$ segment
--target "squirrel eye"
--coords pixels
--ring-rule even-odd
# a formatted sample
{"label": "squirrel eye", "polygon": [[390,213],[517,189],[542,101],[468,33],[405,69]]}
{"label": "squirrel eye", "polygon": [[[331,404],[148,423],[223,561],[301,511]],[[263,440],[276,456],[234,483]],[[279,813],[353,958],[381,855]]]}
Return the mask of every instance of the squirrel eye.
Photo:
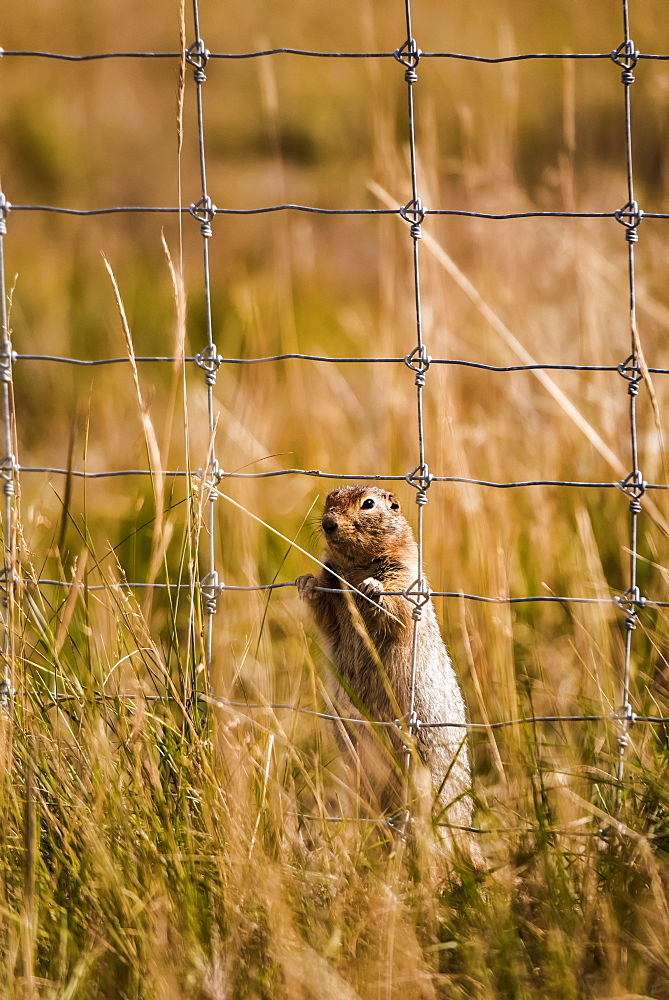
{"label": "squirrel eye", "polygon": [[370,509],[374,507],[375,503],[373,499],[368,497],[363,502],[361,506],[362,509]]}

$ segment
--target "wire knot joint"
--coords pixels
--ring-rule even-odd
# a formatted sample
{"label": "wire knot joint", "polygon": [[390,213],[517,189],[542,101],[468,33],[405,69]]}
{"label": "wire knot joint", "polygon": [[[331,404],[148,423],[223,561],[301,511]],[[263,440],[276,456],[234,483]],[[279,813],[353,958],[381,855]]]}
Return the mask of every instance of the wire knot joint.
{"label": "wire knot joint", "polygon": [[639,207],[636,201],[632,201],[627,203],[620,209],[614,213],[616,220],[625,227],[626,233],[626,240],[630,243],[637,243],[639,238],[637,229],[643,217],[644,213]]}
{"label": "wire knot joint", "polygon": [[404,362],[415,374],[415,383],[417,387],[424,387],[426,379],[425,377],[431,363],[432,359],[427,352],[424,344],[417,346],[405,357]]}
{"label": "wire knot joint", "polygon": [[434,477],[429,471],[427,464],[423,464],[418,466],[410,473],[405,476],[407,483],[416,489],[416,503],[420,506],[424,506],[428,501],[427,492],[434,478]]}
{"label": "wire knot joint", "polygon": [[10,706],[13,700],[15,694],[8,677],[0,678],[0,708],[6,711]]}
{"label": "wire knot joint", "polygon": [[614,597],[615,603],[625,615],[625,628],[630,632],[636,629],[636,623],[639,610],[645,608],[647,602],[647,598],[641,596],[638,585],[630,588],[621,595]]}
{"label": "wire knot joint", "polygon": [[15,492],[15,474],[18,468],[14,455],[11,454],[0,460],[0,477],[3,481],[3,492],[5,496],[13,496]]}
{"label": "wire knot joint", "polygon": [[6,222],[11,206],[2,191],[0,191],[0,235],[6,234],[7,230]]}
{"label": "wire knot joint", "polygon": [[425,579],[421,577],[413,582],[409,587],[402,591],[403,596],[413,605],[412,616],[413,620],[417,622],[421,620],[423,607],[429,602],[431,596],[431,592]]}
{"label": "wire knot joint", "polygon": [[212,343],[195,356],[195,362],[205,373],[205,382],[208,386],[212,387],[216,384],[217,374],[221,364],[221,358],[217,352],[216,346]]}
{"label": "wire knot joint", "polygon": [[398,731],[407,750],[414,745],[414,740],[421,728],[422,724],[415,710],[407,713],[401,718],[394,719],[394,724]]}
{"label": "wire knot joint", "polygon": [[2,351],[0,354],[0,383],[11,383],[12,379],[12,366],[15,359],[15,355],[11,348],[11,344],[6,336],[4,343],[1,345]]}
{"label": "wire knot joint", "polygon": [[422,724],[415,710],[413,710],[408,715],[407,720],[407,724],[410,734],[417,735],[420,729]]}
{"label": "wire knot joint", "polygon": [[610,56],[613,62],[622,69],[621,82],[627,86],[631,85],[635,79],[633,71],[638,61],[640,54],[638,50],[635,50],[633,40],[627,39],[616,49],[611,52]]}
{"label": "wire knot joint", "polygon": [[204,469],[200,468],[191,472],[193,479],[197,480],[203,490],[209,490],[208,500],[212,501],[216,500],[218,496],[218,487],[226,474],[219,464],[218,460],[214,458],[208,466]]}
{"label": "wire knot joint", "polygon": [[402,218],[410,224],[410,235],[415,240],[422,238],[421,226],[424,220],[427,211],[422,204],[420,199],[418,198],[410,201],[404,206],[400,208],[399,213]]}
{"label": "wire knot joint", "polygon": [[210,499],[216,499],[216,490],[223,478],[224,473],[220,466],[219,462],[215,457],[207,471],[207,482],[213,489]]}
{"label": "wire knot joint", "polygon": [[212,236],[212,223],[217,211],[216,206],[212,204],[211,199],[207,196],[205,196],[196,203],[189,206],[189,212],[196,220],[200,222],[200,232],[203,237],[208,238]]}
{"label": "wire knot joint", "polygon": [[631,473],[623,480],[618,483],[619,487],[630,500],[630,513],[639,515],[642,511],[641,499],[645,494],[647,487],[647,482],[643,479],[641,471],[637,469]]}
{"label": "wire knot joint", "polygon": [[201,84],[206,81],[205,69],[211,53],[206,49],[202,40],[198,38],[185,52],[185,61],[195,69],[193,75],[196,83]]}
{"label": "wire knot joint", "polygon": [[633,726],[636,721],[637,717],[633,711],[629,702],[625,702],[622,707],[611,715],[611,719],[618,728],[618,735],[617,740],[619,749],[622,753],[627,749],[629,742],[628,730]]}
{"label": "wire knot joint", "polygon": [[417,82],[418,77],[416,72],[422,53],[417,47],[414,39],[407,39],[402,46],[393,53],[396,60],[405,67],[405,81],[410,85]]}
{"label": "wire knot joint", "polygon": [[218,574],[214,571],[205,575],[201,580],[200,585],[202,600],[203,613],[206,615],[214,615],[217,610],[217,597],[220,590]]}
{"label": "wire knot joint", "polygon": [[629,395],[636,396],[638,393],[638,388],[643,376],[637,362],[637,357],[633,354],[626,358],[626,360],[617,366],[617,371],[622,377],[628,381],[628,391]]}

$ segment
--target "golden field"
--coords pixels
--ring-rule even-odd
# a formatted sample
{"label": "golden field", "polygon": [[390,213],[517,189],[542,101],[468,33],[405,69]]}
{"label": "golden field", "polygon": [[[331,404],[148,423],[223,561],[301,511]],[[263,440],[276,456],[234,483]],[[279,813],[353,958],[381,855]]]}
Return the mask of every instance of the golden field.
{"label": "golden field", "polygon": [[[668,997],[666,725],[632,727],[620,811],[613,821],[617,730],[612,722],[529,724],[471,734],[484,873],[459,856],[435,876],[418,833],[396,844],[380,824],[347,812],[352,799],[328,722],[274,704],[322,710],[328,664],[292,586],[271,591],[222,591],[213,628],[212,687],[216,702],[204,720],[187,699],[205,686],[197,579],[206,572],[208,538],[197,481],[183,474],[205,466],[210,443],[204,375],[193,363],[139,362],[93,368],[17,358],[12,398],[19,465],[104,472],[153,467],[154,476],[86,479],[21,472],[16,547],[22,577],[74,581],[74,588],[19,586],[12,626],[13,709],[3,716],[0,815],[0,980],[6,997],[393,998]],[[251,365],[221,364],[214,391],[216,456],[224,473],[214,536],[217,570],[228,587],[292,582],[310,561],[276,532],[318,557],[318,510],[339,476],[406,476],[418,463],[415,385],[403,362],[346,364],[292,360]],[[532,60],[493,65],[425,57],[414,90],[419,195],[426,207],[498,214],[539,211],[614,212],[628,201],[622,85],[611,60]],[[334,209],[398,207],[411,199],[404,72],[394,59],[322,59],[283,54],[248,60],[210,59],[203,94],[208,192],[220,210],[290,203]],[[488,364],[619,365],[631,352],[626,234],[614,219],[481,219],[427,216],[419,249],[424,336],[431,357]],[[299,353],[336,357],[404,359],[416,343],[411,240],[406,223],[394,216],[328,216],[285,211],[253,216],[218,215],[209,241],[213,341],[227,360]],[[6,54],[0,61],[0,179],[9,203],[79,208],[191,205],[201,197],[192,71],[186,75],[179,151],[179,58],[66,62]],[[14,352],[86,359],[127,358],[127,345],[103,253],[114,273],[136,356],[194,356],[206,343],[200,226],[188,214],[116,214],[85,218],[17,209],[9,213],[3,253]],[[433,475],[504,483],[542,479],[614,484],[631,471],[629,396],[617,372],[501,372],[433,363],[424,390],[426,459]],[[425,570],[433,589],[462,595],[613,598],[629,587],[630,518],[627,498],[616,488],[533,486],[504,489],[437,481],[425,509]],[[452,596],[435,602],[475,724],[542,715],[609,715],[621,706],[625,618],[615,604],[486,604]],[[541,0],[438,4],[412,3],[414,37],[422,50],[496,56],[526,52],[608,53],[622,42],[622,5],[612,0]],[[391,52],[405,41],[404,5],[296,3],[200,4],[201,35],[212,54],[272,48]],[[7,2],[0,13],[3,49],[82,53],[179,50],[179,3]],[[635,195],[645,213],[669,213],[669,61],[640,60],[631,93]],[[667,220],[643,219],[635,252],[639,335],[648,367],[665,368]],[[632,636],[631,703],[638,715],[669,716],[666,610],[646,607]],[[639,518],[638,583],[648,600],[668,601],[666,493],[653,489]],[[647,483],[668,485],[662,435],[668,376],[657,373],[638,396],[639,466]],[[631,34],[641,53],[666,53],[667,8],[662,0],[630,2]],[[321,469],[334,477],[227,478],[225,474]],[[414,490],[400,480],[393,486],[415,524]],[[185,585],[127,594],[123,581]],[[185,5],[186,42],[193,38],[191,7]],[[68,696],[54,709],[47,694]]]}

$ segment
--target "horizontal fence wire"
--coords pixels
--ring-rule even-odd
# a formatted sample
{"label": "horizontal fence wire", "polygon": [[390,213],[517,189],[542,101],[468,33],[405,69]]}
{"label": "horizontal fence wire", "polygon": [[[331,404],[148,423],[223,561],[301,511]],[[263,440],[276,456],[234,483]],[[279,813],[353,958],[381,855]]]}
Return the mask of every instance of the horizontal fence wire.
{"label": "horizontal fence wire", "polygon": [[[633,713],[628,717],[615,712],[607,714],[536,715],[483,723],[440,721],[429,723],[418,721],[418,728],[451,728],[465,730],[471,732],[493,730],[543,723],[571,722],[569,723],[609,722],[617,724],[627,720],[632,724],[669,724],[669,717],[637,715]],[[406,720],[379,720],[356,717],[347,717],[337,714],[317,711],[289,703],[251,702],[209,697],[204,699],[210,704],[222,708],[245,708],[261,710],[285,710],[335,722],[358,725],[377,726],[395,729],[407,733]]]}
{"label": "horizontal fence wire", "polygon": [[[293,211],[328,216],[402,216],[402,208],[392,209],[360,208],[331,208],[288,203],[268,206],[247,208],[223,208],[212,205],[210,209],[212,216],[253,216],[285,211]],[[425,216],[460,217],[493,221],[505,221],[547,218],[576,219],[611,219],[619,222],[620,209],[608,212],[544,211],[534,211],[499,214],[455,209],[432,209],[424,208]],[[44,212],[79,217],[89,217],[119,214],[192,214],[192,207],[118,206],[84,209],[46,205],[13,204],[6,202],[4,207],[7,214],[11,212]],[[669,213],[658,213],[642,212],[644,219],[669,220]]]}
{"label": "horizontal fence wire", "polygon": [[[318,58],[364,59],[387,58],[397,58],[399,50],[372,52],[368,51],[354,52],[342,52],[283,47],[235,53],[207,52],[208,59],[240,60],[284,54]],[[453,52],[421,52],[420,58],[449,59],[476,62],[484,64],[499,64],[533,60],[600,60],[611,59],[614,53],[549,53],[537,52],[495,57],[491,57]],[[130,58],[143,59],[182,59],[183,52],[119,51],[77,55],[36,50],[0,50],[0,57],[32,57],[77,62]],[[661,54],[638,53],[637,59],[667,61],[669,55]]]}
{"label": "horizontal fence wire", "polygon": [[[267,472],[249,473],[220,471],[220,480],[250,480],[274,478],[288,476],[301,476],[329,480],[377,482],[407,482],[407,476],[375,473],[343,473],[293,468]],[[93,471],[44,466],[23,466],[15,464],[14,469],[22,473],[49,474],[91,480],[129,476],[146,477],[163,476],[173,478],[202,478],[202,471],[133,469]],[[463,477],[452,477],[434,475],[430,482],[481,486],[500,490],[531,487],[567,487],[593,489],[618,489],[626,492],[625,481],[604,481],[530,480],[499,482]],[[644,483],[645,490],[669,490],[669,484]]]}
{"label": "horizontal fence wire", "polygon": [[[669,717],[631,714],[626,716],[614,712],[606,714],[535,715],[482,723],[442,721],[424,722],[419,719],[412,723],[419,729],[451,728],[473,733],[544,724],[571,723],[577,724],[607,722],[617,726],[626,723],[630,725],[646,725],[669,724]],[[387,728],[409,736],[406,720],[377,720],[320,711],[289,702],[254,702],[214,697],[200,694],[192,700],[198,703],[222,709],[241,709],[263,711],[284,711],[328,721],[350,725]],[[184,699],[169,693],[157,694],[130,692],[108,692],[100,691],[73,693],[46,691],[40,694],[42,703],[46,706],[78,701],[82,698],[88,698],[100,703],[110,701],[160,703],[185,703]]]}
{"label": "horizontal fence wire", "polygon": [[[207,225],[218,215],[247,217],[287,211],[327,216],[406,217],[418,204],[422,217],[457,217],[501,222],[538,219],[613,220],[625,226],[630,250],[630,279],[634,298],[633,260],[630,233],[642,219],[667,220],[668,213],[640,212],[631,192],[628,205],[609,211],[538,211],[495,213],[448,208],[431,209],[420,206],[413,175],[414,200],[408,206],[393,208],[326,207],[289,203],[241,208],[213,206],[206,192],[201,96],[204,66],[208,60],[235,61],[282,55],[324,59],[393,59],[403,62],[403,50],[342,52],[283,47],[240,52],[208,52],[200,41],[197,0],[193,2],[196,42],[192,55],[197,87],[203,198],[196,206],[138,206],[122,205],[84,209],[43,204],[12,204],[0,196],[0,220],[16,213],[49,213],[82,218],[129,214],[192,215]],[[323,720],[396,729],[410,737],[422,728],[455,728],[473,732],[546,724],[583,724],[608,722],[627,731],[633,725],[669,724],[669,717],[634,714],[627,701],[627,677],[623,708],[608,714],[572,715],[536,715],[483,723],[409,720],[370,720],[317,711],[296,704],[228,700],[196,692],[191,702],[217,708],[293,712]],[[37,577],[14,578],[14,583],[22,588],[45,587],[94,591],[149,589],[200,592],[210,601],[229,592],[267,592],[297,586],[294,580],[236,587],[218,582],[211,557],[209,574],[199,584],[126,582],[95,584]],[[499,605],[542,603],[611,606],[635,618],[641,609],[669,607],[669,603],[641,596],[634,585],[626,593],[607,598],[547,595],[497,597],[442,590],[429,591],[430,596]],[[580,53],[532,52],[491,57],[455,52],[415,52],[417,58],[460,61],[492,65],[547,60],[611,60],[622,66],[621,59],[668,61],[669,55],[629,51],[627,0],[623,0],[627,42],[612,52]],[[295,353],[252,358],[190,357],[147,355],[132,359],[139,363],[196,364],[209,373],[222,365],[251,365],[292,360],[333,364],[411,364],[411,357],[338,357]],[[638,482],[634,419],[632,414],[634,480],[598,482],[539,479],[499,482],[471,478],[430,475],[429,482],[480,486],[500,490],[530,487],[569,487],[591,489],[620,489],[629,497],[636,490],[667,490],[666,484]],[[428,364],[476,369],[496,373],[531,371],[616,372],[635,385],[639,371],[635,344],[632,355],[620,365],[534,364],[499,366],[452,358],[428,358]],[[49,474],[90,480],[129,476],[191,478],[206,482],[212,471],[131,469],[96,471],[46,466],[22,466],[12,458],[11,474]],[[350,474],[296,468],[262,472],[224,472],[212,456],[216,485],[228,479],[262,479],[286,476],[305,476],[325,480],[379,482],[409,482],[410,486],[423,464],[410,475]],[[78,54],[31,50],[0,50],[0,58],[37,58],[79,63],[118,59],[183,60],[184,52],[118,51]],[[43,694],[45,705],[60,705],[84,699],[155,703],[180,700],[168,694],[90,692],[73,694],[54,691]],[[5,363],[50,362],[85,367],[99,367],[131,363],[129,358],[82,359],[57,355],[12,353]],[[209,309],[207,238],[212,233],[203,231],[205,254],[205,290]],[[421,334],[416,241],[414,236],[419,347]],[[349,817],[297,815],[301,818],[347,823]],[[623,71],[629,140],[629,84]],[[636,537],[633,533],[631,579],[635,581]],[[566,829],[546,832],[591,836],[591,832]],[[645,370],[654,375],[669,375],[669,368],[650,367]],[[461,827],[477,834],[500,832],[489,828]],[[408,596],[404,591],[383,591],[380,596]],[[631,153],[628,140],[628,175],[631,187]],[[515,832],[534,832],[532,828],[516,827]],[[411,118],[411,80],[407,77]],[[407,0],[407,23],[410,30],[410,4]],[[212,383],[208,381],[210,418]],[[633,532],[638,511],[633,509]],[[613,817],[610,825],[623,827]],[[419,390],[419,424],[422,418]],[[209,328],[209,348],[213,347]],[[411,153],[414,158],[412,130]]]}
{"label": "horizontal fence wire", "polygon": [[[544,603],[596,605],[623,608],[624,594],[608,598],[594,598],[574,596],[544,595],[529,595],[514,597],[496,597],[479,595],[458,591],[429,590],[430,596],[448,599],[456,599],[500,605],[509,605],[529,603]],[[36,586],[50,586],[66,589],[77,587],[87,591],[105,591],[116,587],[132,591],[136,589],[159,589],[192,590],[194,585],[188,583],[142,582],[132,582],[120,580],[114,583],[96,584],[75,583],[71,581],[42,578],[24,578],[16,582],[25,587]],[[296,581],[285,581],[266,584],[244,585],[219,584],[216,589],[217,594],[222,595],[228,592],[262,592],[297,587]],[[645,596],[639,598],[636,603],[643,608],[658,608],[669,607],[669,602],[654,600]],[[405,596],[403,591],[381,591],[378,596]],[[313,588],[319,591],[337,593],[341,591],[326,588]]]}
{"label": "horizontal fence wire", "polygon": [[[508,373],[528,371],[559,371],[621,373],[621,366],[609,365],[547,364],[540,363],[525,365],[495,366],[467,360],[440,358],[429,358],[430,364],[469,368],[498,373]],[[336,357],[295,353],[252,358],[233,358],[217,356],[216,365],[253,365],[286,360],[300,360],[336,364],[407,364],[407,358],[391,357]],[[83,359],[66,356],[39,354],[27,354],[12,352],[12,361],[44,361],[86,367],[104,366],[131,363],[128,357],[123,357],[96,359]],[[134,363],[200,363],[199,356],[180,357],[176,356],[146,356],[133,356]],[[650,374],[669,374],[669,368],[646,367]]]}

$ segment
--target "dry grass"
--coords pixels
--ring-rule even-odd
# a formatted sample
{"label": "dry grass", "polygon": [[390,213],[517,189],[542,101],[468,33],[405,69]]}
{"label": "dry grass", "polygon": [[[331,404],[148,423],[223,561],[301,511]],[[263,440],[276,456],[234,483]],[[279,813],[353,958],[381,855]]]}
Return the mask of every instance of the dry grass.
{"label": "dry grass", "polygon": [[[356,776],[344,772],[328,723],[283,709],[245,709],[244,702],[323,708],[327,661],[304,622],[294,589],[221,595],[214,633],[213,693],[243,707],[212,707],[206,721],[190,704],[203,685],[202,624],[195,585],[200,570],[201,494],[163,471],[203,468],[210,447],[203,380],[194,366],[128,364],[88,370],[19,360],[14,385],[19,463],[103,470],[152,466],[154,479],[81,481],[21,475],[19,548],[24,574],[74,581],[70,593],[27,585],[14,624],[16,713],[0,721],[0,979],[7,998],[396,998],[668,997],[667,734],[662,726],[632,729],[619,831],[601,839],[615,797],[616,732],[610,724],[548,724],[477,732],[472,738],[485,876],[458,857],[436,878],[421,835],[397,844],[368,816],[332,822],[341,811],[356,816]],[[426,205],[497,212],[541,209],[612,210],[626,201],[619,73],[607,61],[483,66],[435,60],[421,63],[416,91],[420,187]],[[625,240],[613,220],[492,222],[430,218],[421,247],[425,333],[430,355],[483,362],[617,364],[629,354]],[[210,64],[204,91],[209,185],[214,203],[237,208],[283,201],[357,207],[409,200],[403,77],[395,61],[313,61],[284,58]],[[403,357],[414,343],[410,239],[401,220],[283,215],[216,218],[211,242],[214,342],[227,358],[290,352]],[[88,357],[196,353],[204,344],[200,236],[195,222],[137,216],[79,220],[13,212],[5,243],[14,350]],[[179,65],[160,61],[65,65],[6,58],[0,63],[3,91],[0,172],[10,202],[73,205],[177,203]],[[499,374],[435,364],[425,390],[426,448],[432,473],[492,480],[551,479],[615,481],[630,467],[628,397],[616,373]],[[425,515],[426,570],[434,589],[476,594],[612,596],[628,587],[629,514],[620,491],[535,487],[513,491],[435,483]],[[403,475],[417,464],[414,385],[403,364],[351,366],[290,361],[252,366],[222,365],[216,387],[216,452],[224,470],[271,471],[289,467]],[[438,607],[475,723],[541,714],[607,714],[619,705],[623,656],[621,615],[608,605],[482,605],[453,598]],[[230,586],[292,580],[309,566],[299,547],[318,555],[314,516],[326,484],[306,477],[224,481],[217,509],[217,563]],[[561,0],[533,7],[484,1],[474,24],[470,4],[415,4],[414,29],[421,49],[497,53],[515,51],[609,51],[622,36],[616,3]],[[390,50],[402,42],[403,11],[371,0],[359,5],[292,6],[233,4],[202,9],[203,37],[212,51],[269,45]],[[0,15],[3,45],[71,51],[179,48],[179,4],[61,4],[6,4]],[[645,211],[668,211],[669,162],[660,131],[669,92],[668,64],[643,62],[632,92],[637,198]],[[640,336],[648,365],[663,367],[667,316],[665,223],[643,220],[637,252]],[[668,631],[664,611],[647,610],[634,635],[632,691],[635,712],[669,715]],[[667,601],[666,500],[656,492],[640,521],[641,592]],[[665,482],[661,445],[647,392],[639,400],[640,465],[647,481]],[[199,198],[191,83],[186,81],[180,182],[185,204]],[[657,52],[657,26],[667,21],[662,0],[649,0],[633,12],[636,46]],[[184,583],[172,596],[129,596],[122,580]],[[667,407],[665,379],[655,376],[660,416]],[[56,710],[44,697],[54,689],[70,698]],[[412,517],[412,490],[399,486],[400,497]],[[138,697],[97,702],[97,691]]]}

